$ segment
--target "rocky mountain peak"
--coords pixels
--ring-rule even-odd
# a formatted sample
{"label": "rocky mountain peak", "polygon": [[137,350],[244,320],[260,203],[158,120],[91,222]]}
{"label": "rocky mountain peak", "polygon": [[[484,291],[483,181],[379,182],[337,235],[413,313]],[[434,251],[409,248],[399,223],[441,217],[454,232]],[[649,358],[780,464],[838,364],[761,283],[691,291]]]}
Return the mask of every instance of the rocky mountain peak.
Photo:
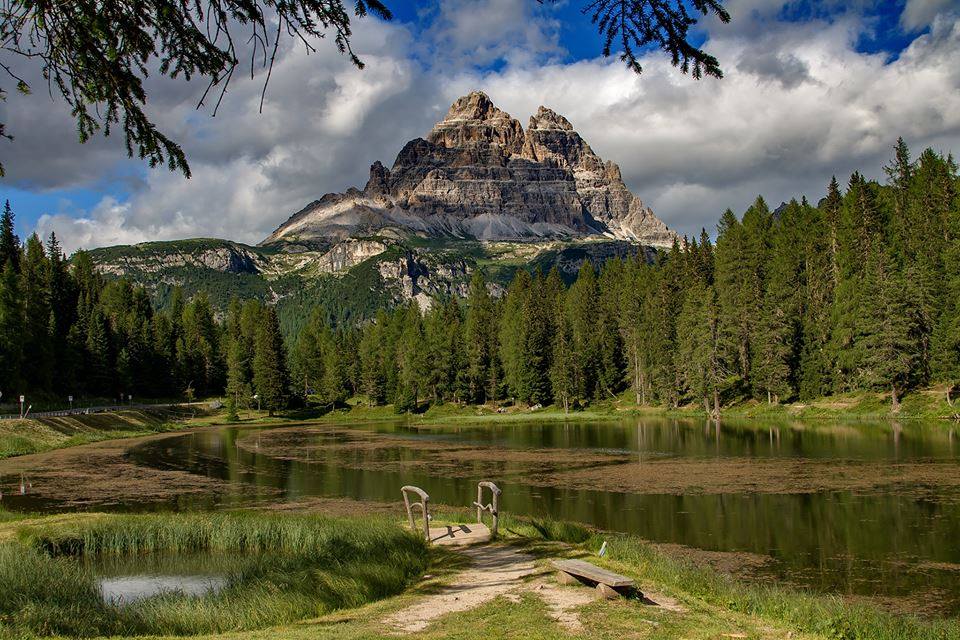
{"label": "rocky mountain peak", "polygon": [[566,118],[550,109],[541,105],[536,113],[530,118],[527,131],[538,129],[543,130],[548,130],[552,129],[568,131],[573,131],[573,126]]}
{"label": "rocky mountain peak", "polygon": [[450,108],[445,118],[434,126],[427,138],[430,143],[447,148],[466,148],[480,146],[493,147],[508,154],[518,152],[523,142],[523,130],[521,124],[507,113],[496,107],[485,93],[475,91],[456,100]]}
{"label": "rocky mountain peak", "polygon": [[670,246],[676,236],[623,183],[618,165],[599,158],[566,118],[542,105],[530,119],[526,131],[517,119],[495,106],[487,95],[477,90],[457,99],[425,138],[415,138],[402,147],[390,169],[378,161],[371,166],[369,181],[362,192],[352,188],[341,194],[329,194],[305,207],[277,229],[264,243],[319,242],[375,234],[388,228],[393,232],[499,240],[582,237],[599,235],[654,246]]}

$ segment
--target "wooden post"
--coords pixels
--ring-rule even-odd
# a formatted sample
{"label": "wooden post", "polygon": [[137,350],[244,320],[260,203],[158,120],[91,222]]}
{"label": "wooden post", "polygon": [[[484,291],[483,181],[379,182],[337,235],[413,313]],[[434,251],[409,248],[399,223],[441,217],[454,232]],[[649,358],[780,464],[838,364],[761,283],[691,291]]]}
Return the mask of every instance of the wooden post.
{"label": "wooden post", "polygon": [[[421,507],[424,524],[424,538],[429,544],[430,538],[429,495],[423,490],[414,486],[408,485],[402,487],[401,491],[404,501],[409,523],[412,530],[416,531],[416,525],[413,513],[413,507]],[[415,503],[411,503],[409,493],[414,493],[419,496],[420,501]]]}
{"label": "wooden post", "polygon": [[[482,524],[482,515],[484,511],[488,511],[492,514],[491,537],[496,537],[498,528],[499,518],[499,498],[501,491],[494,482],[484,481],[478,482],[477,496],[477,500],[474,504],[477,509],[477,522]],[[492,496],[490,504],[483,505],[483,488],[489,488]]]}

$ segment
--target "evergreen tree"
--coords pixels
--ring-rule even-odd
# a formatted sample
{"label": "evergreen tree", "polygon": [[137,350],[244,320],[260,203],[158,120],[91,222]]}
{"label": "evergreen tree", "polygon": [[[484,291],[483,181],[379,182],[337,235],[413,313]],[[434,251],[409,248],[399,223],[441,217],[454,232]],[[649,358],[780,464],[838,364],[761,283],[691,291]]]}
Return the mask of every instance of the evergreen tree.
{"label": "evergreen tree", "polygon": [[532,376],[528,372],[533,354],[528,351],[528,334],[530,330],[530,302],[532,282],[529,272],[520,269],[516,274],[505,296],[499,318],[499,354],[503,367],[504,379],[508,392],[517,402],[526,403],[530,402],[531,390],[528,385]]}
{"label": "evergreen tree", "polygon": [[772,232],[772,256],[767,269],[767,278],[763,300],[751,344],[753,368],[751,372],[753,388],[766,394],[768,403],[791,396],[794,388],[793,373],[798,355],[800,305],[799,294],[803,286],[804,257],[799,222],[803,216],[801,205],[794,200],[784,209],[778,222]]}
{"label": "evergreen tree", "polygon": [[265,307],[260,314],[260,319],[256,329],[254,341],[253,376],[253,385],[262,407],[266,408],[271,416],[278,410],[285,407],[287,400],[288,378],[285,362],[284,346],[275,309],[271,307]]}
{"label": "evergreen tree", "polygon": [[252,395],[252,360],[246,349],[241,323],[242,306],[238,298],[233,298],[229,304],[226,321],[226,329],[224,339],[226,353],[225,357],[226,365],[226,386],[225,390],[230,418],[234,420],[238,419],[236,413],[240,408],[249,406],[249,400]]}
{"label": "evergreen tree", "polygon": [[323,350],[322,354],[323,360],[323,373],[321,384],[323,402],[334,407],[345,402],[349,396],[347,369],[348,365],[345,361],[345,343],[347,339],[343,334],[337,336],[327,330],[323,337]]}
{"label": "evergreen tree", "polygon": [[599,341],[597,337],[597,328],[599,300],[595,272],[591,263],[587,261],[582,266],[575,281],[568,291],[565,302],[566,310],[566,319],[571,329],[570,348],[572,353],[574,388],[574,399],[585,402],[596,395],[598,390],[598,369],[600,365]]}
{"label": "evergreen tree", "polygon": [[26,320],[22,337],[24,358],[22,374],[25,384],[34,392],[48,392],[52,387],[54,365],[51,330],[51,308],[47,274],[49,266],[43,246],[37,235],[33,234],[27,240],[25,254],[21,263],[22,294]]}
{"label": "evergreen tree", "polygon": [[463,336],[464,352],[464,378],[467,401],[480,404],[495,398],[497,375],[495,359],[496,337],[493,308],[484,278],[479,272],[475,272],[471,280],[467,302]]}
{"label": "evergreen tree", "polygon": [[[719,393],[721,381],[723,376],[719,358],[719,314],[715,291],[710,287],[701,283],[696,283],[689,290],[678,320],[678,340],[677,349],[685,386],[691,395],[702,402],[705,410],[708,414],[719,415]],[[711,411],[711,400],[714,406]]]}
{"label": "evergreen tree", "polygon": [[864,291],[865,299],[872,300],[873,304],[863,305],[863,314],[860,318],[858,338],[855,342],[860,368],[861,387],[878,389],[887,388],[891,393],[891,402],[893,413],[899,411],[899,401],[905,388],[909,387],[920,353],[917,328],[914,323],[911,307],[916,304],[914,297],[916,292],[910,290],[907,280],[900,274],[890,271],[890,261],[879,255],[868,267],[861,285]]}
{"label": "evergreen tree", "polygon": [[24,332],[25,318],[19,279],[12,260],[7,259],[0,278],[0,390],[8,400],[23,391],[21,371],[23,360],[23,348],[22,337]]}
{"label": "evergreen tree", "polygon": [[359,347],[360,371],[360,392],[366,395],[368,403],[373,407],[384,403],[387,397],[386,380],[382,355],[382,341],[383,325],[387,323],[385,316],[381,314],[377,322],[367,324],[362,331],[362,336]]}
{"label": "evergreen tree", "polygon": [[398,386],[394,403],[395,409],[398,413],[414,411],[418,408],[425,366],[423,345],[424,337],[422,318],[416,302],[411,302],[407,306],[403,315],[403,328],[397,349]]}
{"label": "evergreen tree", "polygon": [[10,206],[9,200],[6,199],[0,221],[0,269],[4,268],[7,262],[11,262],[15,272],[19,272],[20,265],[21,249],[19,239],[15,233],[14,226],[15,217]]}
{"label": "evergreen tree", "polygon": [[556,317],[554,323],[555,330],[553,338],[551,367],[549,372],[553,397],[556,403],[564,407],[564,412],[568,413],[575,400],[577,389],[574,355],[572,347],[572,330],[563,304],[558,304],[555,308]]}
{"label": "evergreen tree", "polygon": [[84,348],[85,375],[84,382],[87,392],[98,397],[116,398],[120,390],[115,388],[115,376],[113,348],[108,320],[102,307],[98,305],[91,312],[87,325]]}

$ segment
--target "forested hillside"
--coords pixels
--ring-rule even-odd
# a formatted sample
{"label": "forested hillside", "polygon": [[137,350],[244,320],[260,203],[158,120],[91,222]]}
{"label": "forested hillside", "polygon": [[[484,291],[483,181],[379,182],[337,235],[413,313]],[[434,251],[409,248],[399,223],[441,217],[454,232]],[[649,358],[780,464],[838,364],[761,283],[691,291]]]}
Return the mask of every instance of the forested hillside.
{"label": "forested hillside", "polygon": [[598,273],[588,262],[568,289],[557,274],[519,272],[502,300],[491,300],[481,276],[476,274],[464,305],[454,299],[422,316],[414,305],[379,315],[376,322],[333,332],[319,317],[302,332],[292,352],[294,384],[316,392],[322,402],[333,403],[359,391],[373,403],[392,402],[402,410],[424,400],[480,403],[496,399],[577,407],[633,389],[637,403],[673,406],[696,401],[712,413],[724,402],[753,397],[773,403],[859,390],[889,391],[895,410],[904,391],[933,381],[955,383],[960,376],[960,204],[956,163],[928,149],[914,163],[900,140],[885,186],[854,173],[843,190],[834,178],[819,206],[793,201],[773,214],[761,197],[740,217],[728,210],[720,219],[715,245],[706,234],[661,254],[653,264],[634,259],[607,261]]}
{"label": "forested hillside", "polygon": [[913,162],[901,140],[883,185],[855,173],[843,186],[833,179],[818,206],[795,200],[772,212],[761,197],[740,217],[728,210],[719,220],[715,243],[706,232],[649,260],[646,256],[608,259],[598,270],[587,261],[569,287],[558,270],[519,269],[504,295],[476,269],[466,299],[450,296],[424,313],[416,301],[378,311],[374,319],[332,324],[329,310],[320,305],[298,335],[285,346],[274,308],[258,300],[233,300],[220,322],[203,292],[187,301],[178,287],[171,290],[169,304],[157,311],[145,290],[121,279],[106,282],[83,252],[66,262],[53,236],[45,246],[33,235],[22,248],[13,233],[12,214],[5,210],[0,247],[0,388],[6,400],[19,394],[158,397],[226,393],[231,405],[250,403],[255,393],[265,408],[278,409],[298,398],[331,406],[357,394],[371,404],[392,403],[401,412],[428,402],[554,404],[571,410],[631,390],[638,404],[676,406],[693,402],[714,413],[726,404],[751,397],[773,403],[861,390],[889,392],[894,410],[904,392],[935,382],[953,385],[960,379],[960,186],[954,159],[926,150]]}
{"label": "forested hillside", "polygon": [[0,388],[4,403],[15,402],[21,393],[33,404],[64,406],[68,395],[74,396],[78,406],[101,398],[110,401],[164,397],[186,397],[219,394],[223,388],[225,373],[221,352],[222,334],[204,294],[187,301],[175,290],[167,312],[155,311],[145,290],[124,280],[105,281],[85,252],[78,252],[68,264],[54,234],[45,245],[33,234],[22,247],[13,230],[13,215],[7,202],[0,226],[0,262],[3,266],[0,281]]}

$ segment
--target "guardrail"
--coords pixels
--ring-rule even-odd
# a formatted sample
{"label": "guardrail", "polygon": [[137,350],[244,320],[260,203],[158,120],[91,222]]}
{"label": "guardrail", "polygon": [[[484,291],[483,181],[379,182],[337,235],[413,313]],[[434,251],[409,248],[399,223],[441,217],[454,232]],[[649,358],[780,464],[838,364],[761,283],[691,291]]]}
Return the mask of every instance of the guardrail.
{"label": "guardrail", "polygon": [[[98,413],[112,412],[135,409],[149,409],[196,406],[209,405],[213,408],[219,408],[220,402],[193,402],[150,404],[107,405],[60,410],[36,412],[31,411],[26,417],[30,418],[39,417],[64,417],[74,415],[86,415]],[[9,420],[22,418],[19,414],[0,414],[0,420]]]}

